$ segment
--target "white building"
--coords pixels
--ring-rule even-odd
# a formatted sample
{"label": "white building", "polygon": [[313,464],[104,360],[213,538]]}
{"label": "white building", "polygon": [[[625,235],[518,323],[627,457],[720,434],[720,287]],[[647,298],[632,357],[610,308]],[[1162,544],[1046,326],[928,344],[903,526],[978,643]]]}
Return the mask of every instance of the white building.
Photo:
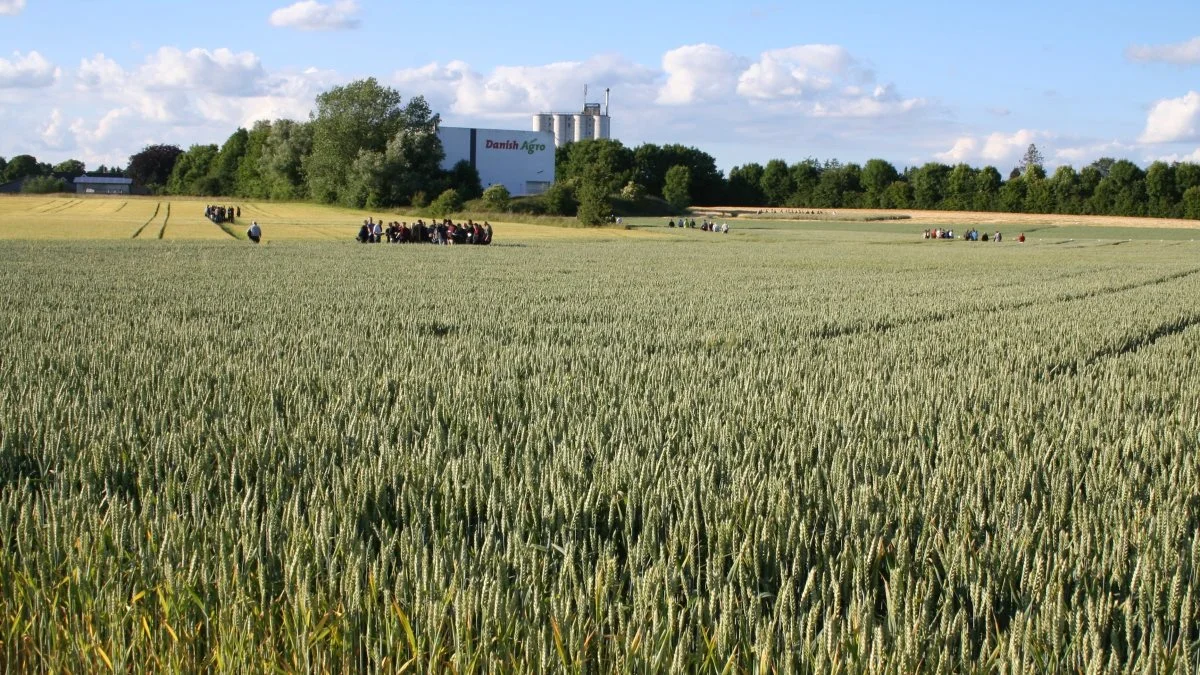
{"label": "white building", "polygon": [[483,189],[496,184],[503,184],[513,196],[523,196],[543,193],[553,183],[555,172],[555,140],[551,132],[467,128],[461,127],[441,127],[437,130],[445,152],[441,167],[447,171],[460,161],[466,160],[478,171]]}
{"label": "white building", "polygon": [[578,141],[592,139],[611,139],[611,120],[608,114],[608,106],[609,90],[606,89],[603,109],[599,103],[585,103],[582,113],[537,113],[532,116],[532,129],[537,132],[549,131],[553,133],[555,146],[559,147]]}

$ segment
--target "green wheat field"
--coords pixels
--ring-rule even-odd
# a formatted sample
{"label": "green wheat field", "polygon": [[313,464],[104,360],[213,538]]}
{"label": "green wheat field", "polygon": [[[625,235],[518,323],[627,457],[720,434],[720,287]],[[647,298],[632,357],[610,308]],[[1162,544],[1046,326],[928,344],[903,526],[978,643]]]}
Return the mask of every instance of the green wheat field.
{"label": "green wheat field", "polygon": [[[500,223],[492,247],[353,244],[363,214],[287,203],[253,205],[230,233],[202,219],[202,201],[0,198],[0,670],[7,672],[1053,672],[1197,672],[1200,664],[1200,244],[1192,230],[1040,228],[1025,242],[922,241],[920,224],[732,222],[730,234],[671,229],[655,218],[626,229],[576,230]],[[265,245],[243,241],[250,216],[264,225]]]}

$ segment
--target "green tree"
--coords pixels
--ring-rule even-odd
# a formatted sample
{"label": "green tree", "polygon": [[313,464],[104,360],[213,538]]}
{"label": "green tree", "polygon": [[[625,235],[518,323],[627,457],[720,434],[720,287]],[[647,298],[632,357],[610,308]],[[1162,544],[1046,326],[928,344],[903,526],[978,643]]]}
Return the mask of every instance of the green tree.
{"label": "green tree", "polygon": [[1188,189],[1195,186],[1200,186],[1200,164],[1186,162],[1175,165],[1176,189],[1177,193],[1181,195]]}
{"label": "green tree", "polygon": [[258,167],[262,180],[264,190],[271,199],[288,200],[301,199],[307,196],[307,183],[304,169],[305,159],[311,152],[313,133],[311,123],[302,123],[280,118],[273,123],[267,136],[264,140]]}
{"label": "green tree", "polygon": [[683,213],[690,205],[690,192],[691,172],[687,166],[677,165],[667,171],[663,192],[664,198],[674,211]]}
{"label": "green tree", "polygon": [[21,188],[22,193],[37,194],[63,193],[68,191],[68,186],[66,181],[62,179],[50,176],[34,176],[27,179]]}
{"label": "green tree", "polygon": [[1147,215],[1154,217],[1177,217],[1181,212],[1179,205],[1181,194],[1178,190],[1175,167],[1160,161],[1151,164],[1146,171],[1145,179],[1147,202]]}
{"label": "green tree", "polygon": [[1189,219],[1200,220],[1200,186],[1191,186],[1182,194],[1182,207],[1183,217]]}
{"label": "green tree", "polygon": [[312,115],[312,152],[305,158],[304,167],[310,196],[319,202],[328,203],[343,202],[353,206],[354,196],[344,196],[343,192],[350,177],[346,169],[359,158],[361,152],[384,152],[389,141],[403,126],[400,94],[396,90],[380,85],[374,77],[336,87],[317,96],[316,109]]}
{"label": "green tree", "polygon": [[785,205],[794,191],[794,187],[789,167],[785,161],[780,159],[773,159],[767,162],[760,180],[760,191],[764,195],[766,205],[776,207]]}
{"label": "green tree", "polygon": [[958,163],[949,173],[947,177],[947,193],[945,201],[945,208],[952,210],[970,210],[973,206],[977,182],[976,170],[964,163]]}
{"label": "green tree", "polygon": [[573,184],[562,181],[556,181],[543,193],[542,198],[548,214],[563,216],[576,216],[578,205]]}
{"label": "green tree", "polygon": [[1092,200],[1095,213],[1102,215],[1139,216],[1145,215],[1146,199],[1145,173],[1135,164],[1127,160],[1117,160],[1111,166],[1108,173],[1096,187]]}
{"label": "green tree", "polygon": [[507,187],[502,184],[494,184],[483,191],[482,198],[484,205],[489,211],[498,212],[504,212],[508,210],[511,200],[511,195]]}
{"label": "green tree", "polygon": [[461,197],[455,189],[450,188],[443,191],[429,206],[430,213],[436,217],[446,217],[461,210],[463,202]]}
{"label": "green tree", "polygon": [[[601,188],[605,196],[618,192],[622,186],[634,178],[634,152],[625,146],[619,141],[611,139],[591,139],[572,143],[559,149],[556,155],[556,176],[561,180],[579,182],[581,188],[580,197],[582,202],[582,186],[586,181],[604,180]],[[653,190],[647,185],[653,195]]]}
{"label": "green tree", "polygon": [[248,133],[246,141],[245,152],[237,169],[233,194],[242,197],[256,199],[264,199],[270,196],[262,171],[262,158],[266,142],[271,132],[272,126],[271,122],[264,120],[256,121]]}
{"label": "green tree", "polygon": [[2,156],[0,156],[0,180],[4,180],[5,172],[7,165],[7,160]]}
{"label": "green tree", "polygon": [[941,208],[941,203],[945,196],[950,166],[932,161],[917,169],[909,176],[909,181],[912,185],[914,194],[914,206],[919,209],[934,209]]}
{"label": "green tree", "polygon": [[218,187],[218,195],[233,195],[237,193],[238,172],[246,154],[247,147],[249,140],[249,133],[246,129],[239,127],[226,141],[221,147],[217,156],[212,165],[212,176],[216,179]]}
{"label": "green tree", "polygon": [[72,179],[82,176],[86,173],[85,165],[82,161],[74,159],[69,159],[54,166],[53,173],[63,178]]}
{"label": "green tree", "polygon": [[881,159],[872,159],[867,161],[862,171],[862,185],[866,194],[864,206],[871,208],[884,208],[884,193],[900,177],[893,164]]}
{"label": "green tree", "polygon": [[626,200],[635,201],[642,199],[645,196],[646,192],[645,188],[640,184],[631,180],[622,188],[620,193],[622,198]]}
{"label": "green tree", "polygon": [[39,163],[34,156],[26,154],[22,154],[13,157],[8,161],[4,176],[4,181],[14,181],[36,176],[41,174]]}
{"label": "green tree", "polygon": [[810,157],[791,166],[790,170],[794,191],[787,203],[790,206],[797,206],[801,207],[814,205],[814,195],[820,180],[823,169],[817,159]]}
{"label": "green tree", "polygon": [[134,184],[142,186],[153,192],[161,189],[166,185],[172,174],[176,162],[183,152],[178,146],[158,144],[147,146],[137,153],[131,156],[126,171],[126,176],[132,180]]}
{"label": "green tree", "polygon": [[904,209],[911,208],[913,201],[913,195],[911,186],[907,181],[901,180],[897,180],[889,185],[880,197],[878,206],[881,208],[896,209]]}
{"label": "green tree", "polygon": [[765,168],[760,164],[752,163],[730,169],[727,187],[727,196],[731,205],[744,206],[765,206],[766,200],[761,188],[761,181]]}
{"label": "green tree", "polygon": [[972,208],[979,211],[990,211],[997,208],[1002,182],[1001,174],[996,167],[989,165],[980,170],[976,175],[974,192],[972,198]]}
{"label": "green tree", "polygon": [[1050,186],[1045,178],[1045,173],[1040,165],[1028,165],[1023,179],[1026,184],[1026,190],[1023,211],[1029,213],[1047,214],[1055,212],[1055,205]]}
{"label": "green tree", "polygon": [[1036,167],[1041,168],[1044,162],[1042,154],[1035,144],[1031,143],[1025,152],[1019,165],[1021,175],[1026,175],[1031,168]]}
{"label": "green tree", "polygon": [[191,195],[214,196],[220,192],[220,181],[212,174],[219,150],[215,144],[197,144],[192,146],[178,158],[165,187],[168,193],[178,195]]}
{"label": "green tree", "polygon": [[476,168],[467,160],[460,160],[449,170],[448,179],[450,187],[454,188],[464,200],[474,200],[483,194],[480,177]]}
{"label": "green tree", "polygon": [[1000,190],[998,201],[998,205],[1000,210],[1011,213],[1019,213],[1024,209],[1025,205],[1027,190],[1027,182],[1019,176],[1010,179],[1004,183]]}
{"label": "green tree", "polygon": [[1053,175],[1048,181],[1048,185],[1055,212],[1062,214],[1078,214],[1082,212],[1083,201],[1081,193],[1081,187],[1078,175],[1070,165],[1063,165],[1058,167]]}
{"label": "green tree", "polygon": [[727,185],[723,175],[717,168],[715,158],[697,148],[678,144],[659,146],[645,143],[634,151],[635,179],[646,187],[650,195],[664,196],[666,174],[672,166],[680,165],[688,167],[691,176],[690,189],[690,203],[713,205],[726,198]]}

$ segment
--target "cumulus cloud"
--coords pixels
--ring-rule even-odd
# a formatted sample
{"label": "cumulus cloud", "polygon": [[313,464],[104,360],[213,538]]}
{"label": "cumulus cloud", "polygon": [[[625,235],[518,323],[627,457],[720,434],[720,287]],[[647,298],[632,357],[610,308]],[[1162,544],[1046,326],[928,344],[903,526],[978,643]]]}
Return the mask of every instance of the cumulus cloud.
{"label": "cumulus cloud", "polygon": [[956,138],[949,150],[934,154],[935,159],[947,163],[953,163],[982,161],[993,164],[999,164],[1020,159],[1030,144],[1041,142],[1051,139],[1052,135],[1043,131],[1021,129],[1012,133],[994,132],[986,136],[974,136],[966,135]]}
{"label": "cumulus cloud", "polygon": [[1192,141],[1200,139],[1200,93],[1192,91],[1181,98],[1159,100],[1151,107],[1145,128],[1139,140],[1144,143],[1162,143]]}
{"label": "cumulus cloud", "polygon": [[667,80],[658,93],[657,102],[666,105],[679,105],[722,100],[733,95],[736,91],[739,75],[746,65],[745,59],[714,45],[707,44],[686,45],[667,52],[662,59],[662,68]]}
{"label": "cumulus cloud", "polygon": [[[400,70],[393,74],[392,81],[404,94],[423,94],[438,109],[458,115],[496,119],[528,115],[535,112],[561,110],[573,111],[582,107],[583,97],[582,84],[589,83],[614,88],[616,96],[627,102],[644,98],[657,79],[657,73],[617,55],[600,55],[584,61],[566,61],[537,66],[499,66],[487,73],[477,72],[463,61],[452,61],[446,64],[432,63],[419,67]],[[589,97],[596,101],[600,96],[600,91],[594,89]]]}
{"label": "cumulus cloud", "polygon": [[1125,57],[1131,61],[1142,63],[1162,62],[1181,65],[1200,64],[1200,36],[1184,42],[1160,45],[1137,45],[1127,48]]}
{"label": "cumulus cloud", "polygon": [[358,28],[360,22],[356,17],[359,11],[357,0],[337,0],[328,4],[310,0],[303,0],[273,11],[269,18],[270,25],[277,27],[287,27],[308,31],[341,30]]}
{"label": "cumulus cloud", "polygon": [[19,52],[14,52],[12,60],[0,58],[0,88],[38,88],[50,86],[57,80],[61,73],[61,69],[57,68],[36,51],[31,51],[24,56]]}
{"label": "cumulus cloud", "polygon": [[1133,145],[1115,140],[1110,141],[1092,142],[1055,149],[1054,157],[1063,163],[1084,165],[1104,156],[1120,157],[1127,156],[1136,149]]}
{"label": "cumulus cloud", "polygon": [[956,139],[953,145],[949,150],[939,153],[935,153],[935,158],[944,163],[951,164],[961,163],[977,157],[978,143],[975,138],[969,136],[965,136]]}
{"label": "cumulus cloud", "polygon": [[0,15],[16,15],[22,12],[26,4],[26,0],[0,0]]}

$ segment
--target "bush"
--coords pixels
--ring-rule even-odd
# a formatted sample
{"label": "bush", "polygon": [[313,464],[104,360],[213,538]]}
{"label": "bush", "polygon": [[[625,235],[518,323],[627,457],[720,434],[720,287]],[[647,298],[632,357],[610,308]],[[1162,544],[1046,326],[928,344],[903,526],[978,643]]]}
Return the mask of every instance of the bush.
{"label": "bush", "polygon": [[576,215],[578,207],[573,188],[565,183],[556,182],[542,195],[547,215],[572,216]]}
{"label": "bush", "polygon": [[645,194],[645,188],[640,184],[630,180],[621,190],[620,195],[622,199],[630,201],[639,201]]}
{"label": "bush", "polygon": [[452,188],[444,191],[429,206],[430,213],[434,216],[439,218],[444,217],[461,210],[463,201],[457,190]]}
{"label": "bush", "polygon": [[417,191],[412,196],[410,200],[411,205],[416,208],[426,208],[429,204],[429,199],[425,191]]}
{"label": "bush", "polygon": [[488,210],[499,212],[507,211],[511,202],[511,195],[508,189],[502,184],[497,184],[491,186],[484,191],[482,197],[485,206]]}
{"label": "bush", "polygon": [[68,188],[66,181],[61,179],[47,176],[40,176],[27,179],[22,187],[22,192],[33,194],[43,194],[67,192]]}

